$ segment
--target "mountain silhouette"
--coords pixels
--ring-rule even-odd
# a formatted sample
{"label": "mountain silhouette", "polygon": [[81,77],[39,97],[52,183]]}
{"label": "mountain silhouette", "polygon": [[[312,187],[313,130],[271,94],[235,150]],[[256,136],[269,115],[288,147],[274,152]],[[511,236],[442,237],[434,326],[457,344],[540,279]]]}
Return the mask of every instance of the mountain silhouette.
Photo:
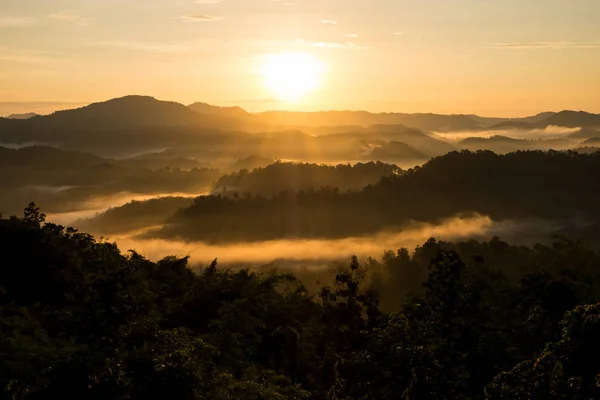
{"label": "mountain silhouette", "polygon": [[425,160],[430,157],[426,154],[403,142],[393,141],[379,146],[375,147],[367,157],[372,160],[377,160],[387,162],[395,162],[409,160]]}
{"label": "mountain silhouette", "polygon": [[132,95],[92,104],[81,108],[56,112],[40,119],[39,123],[48,123],[54,125],[73,124],[89,127],[93,123],[96,127],[117,128],[147,126],[198,126],[207,122],[205,118],[189,109],[183,105],[175,102],[163,101],[147,96]]}
{"label": "mountain silhouette", "polygon": [[17,119],[19,120],[24,119],[28,119],[40,116],[40,114],[34,113],[22,113],[20,114],[12,114],[6,117],[8,119]]}
{"label": "mountain silhouette", "polygon": [[567,127],[600,127],[600,114],[594,114],[582,111],[572,111],[564,110],[542,121],[543,122],[552,125]]}
{"label": "mountain silhouette", "polygon": [[227,107],[214,106],[207,103],[200,102],[196,102],[187,106],[191,110],[199,114],[210,116],[216,116],[238,118],[246,118],[250,116],[248,112],[242,108],[237,106]]}
{"label": "mountain silhouette", "polygon": [[503,154],[521,150],[563,150],[571,147],[572,143],[566,139],[518,139],[500,135],[496,135],[488,138],[476,137],[466,138],[457,143],[459,148],[473,151],[482,150],[489,150],[499,154]]}
{"label": "mountain silhouette", "polygon": [[506,120],[492,126],[490,129],[498,130],[519,129],[529,130],[532,129],[542,129],[551,126],[557,126],[575,128],[600,128],[600,114],[594,114],[582,111],[576,111],[564,110],[557,113],[546,113],[538,114],[539,118],[532,117],[518,120]]}
{"label": "mountain silhouette", "polygon": [[286,126],[304,126],[315,127],[349,125],[353,125],[366,127],[373,125],[404,125],[420,129],[431,131],[466,130],[475,130],[483,128],[483,124],[466,115],[413,114],[395,113],[372,113],[365,111],[333,111],[311,112],[277,111],[269,111],[255,114],[256,118],[267,124]]}

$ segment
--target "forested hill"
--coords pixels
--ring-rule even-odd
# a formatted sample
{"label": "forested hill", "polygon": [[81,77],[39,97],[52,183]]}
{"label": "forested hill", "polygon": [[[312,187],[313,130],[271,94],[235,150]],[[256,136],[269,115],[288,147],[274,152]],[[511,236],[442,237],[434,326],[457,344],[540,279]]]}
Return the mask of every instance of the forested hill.
{"label": "forested hill", "polygon": [[180,237],[188,239],[219,241],[270,239],[289,237],[323,238],[362,235],[389,229],[397,229],[410,220],[434,221],[461,213],[473,212],[488,215],[496,220],[529,218],[568,219],[573,220],[580,218],[590,224],[597,223],[600,216],[600,181],[597,176],[600,169],[600,154],[580,154],[568,152],[521,152],[499,155],[487,151],[474,153],[466,151],[451,153],[434,159],[424,165],[397,176],[391,176],[361,191],[343,192],[334,188],[294,192],[283,192],[271,197],[255,196],[234,199],[217,196],[198,197],[192,206],[176,213],[158,235],[164,237]]}
{"label": "forested hill", "polygon": [[272,195],[287,190],[297,191],[325,187],[336,187],[342,190],[359,190],[370,184],[376,183],[383,177],[392,176],[403,172],[396,165],[379,162],[359,163],[354,165],[344,164],[332,166],[304,163],[288,163],[278,162],[262,168],[258,168],[251,171],[245,170],[223,176],[214,185],[214,194],[233,192],[239,195],[248,193],[266,195]]}
{"label": "forested hill", "polygon": [[[31,204],[23,218],[0,219],[0,398],[24,400],[69,399],[143,399],[280,400],[515,399],[599,399],[600,255],[573,242],[559,241],[552,246],[516,247],[495,238],[491,242],[439,243],[432,239],[411,254],[405,249],[386,253],[381,261],[371,260],[363,264],[354,257],[315,292],[309,292],[299,278],[289,274],[220,270],[215,262],[193,273],[186,258],[169,257],[154,263],[137,253],[122,254],[116,246],[64,227],[44,223],[44,215]],[[402,299],[407,283],[413,283],[413,295]],[[386,301],[385,293],[397,294]]]}

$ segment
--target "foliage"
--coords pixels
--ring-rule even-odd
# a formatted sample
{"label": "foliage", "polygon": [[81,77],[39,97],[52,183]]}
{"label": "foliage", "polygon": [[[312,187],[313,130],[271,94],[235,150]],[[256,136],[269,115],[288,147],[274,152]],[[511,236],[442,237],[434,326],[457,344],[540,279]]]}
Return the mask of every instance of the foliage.
{"label": "foliage", "polygon": [[45,222],[44,215],[33,203],[28,206],[23,218],[0,219],[0,399],[78,398],[83,399],[277,399],[288,400],[463,399],[598,398],[600,355],[599,253],[563,239],[551,246],[519,247],[501,241],[452,243],[430,240],[410,254],[407,249],[385,253],[381,261],[351,259],[348,267],[337,271],[333,285],[311,295],[295,276],[274,271],[267,273],[218,269],[216,260],[204,269],[192,272],[187,258],[169,257],[154,263],[134,251],[123,255],[115,244],[99,241],[87,234]]}

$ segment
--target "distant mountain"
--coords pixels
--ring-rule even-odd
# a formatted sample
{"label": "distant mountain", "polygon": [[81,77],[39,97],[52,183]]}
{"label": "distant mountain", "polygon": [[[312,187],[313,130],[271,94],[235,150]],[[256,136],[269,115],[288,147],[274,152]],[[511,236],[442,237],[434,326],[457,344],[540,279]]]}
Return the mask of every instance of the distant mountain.
{"label": "distant mountain", "polygon": [[35,117],[40,116],[40,114],[34,113],[23,113],[21,114],[12,114],[6,117],[8,119],[18,119],[18,120],[34,118]]}
{"label": "distant mountain", "polygon": [[478,130],[485,126],[466,115],[411,114],[395,113],[372,113],[364,111],[331,111],[313,112],[269,111],[261,113],[254,114],[255,118],[266,124],[282,126],[297,126],[320,127],[347,125],[361,126],[365,127],[375,125],[404,125],[429,131]]}
{"label": "distant mountain", "polygon": [[544,123],[551,125],[567,127],[600,127],[600,114],[593,114],[582,111],[562,111],[542,121]]}
{"label": "distant mountain", "polygon": [[564,150],[572,147],[573,142],[567,139],[541,139],[537,140],[529,139],[517,139],[499,135],[487,138],[473,137],[464,139],[458,143],[458,147],[464,149],[473,151],[482,150],[489,150],[499,154],[504,154],[521,150]]}
{"label": "distant mountain", "polygon": [[600,148],[600,137],[595,137],[586,140],[580,143],[580,146],[599,146]]}
{"label": "distant mountain", "polygon": [[109,100],[104,102],[94,103],[78,109],[59,111],[41,118],[40,122],[56,125],[71,124],[82,125],[89,127],[123,128],[145,126],[198,126],[207,121],[204,118],[181,104],[175,102],[161,101],[152,97],[135,95]]}
{"label": "distant mountain", "polygon": [[228,117],[237,118],[246,118],[250,116],[248,112],[242,108],[237,106],[227,107],[223,107],[215,106],[205,103],[197,102],[187,106],[190,109],[195,112],[203,115],[216,116]]}
{"label": "distant mountain", "polygon": [[582,111],[575,111],[565,110],[557,113],[543,113],[538,115],[538,118],[534,118],[515,120],[506,120],[492,126],[491,129],[505,130],[510,129],[523,129],[527,130],[534,129],[542,129],[551,126],[555,126],[575,128],[600,128],[600,114],[594,114]]}
{"label": "distant mountain", "polygon": [[488,127],[496,125],[505,123],[509,125],[514,124],[518,125],[523,124],[535,123],[546,119],[555,114],[554,112],[543,112],[532,116],[523,117],[519,118],[506,118],[486,117],[482,117],[475,115],[469,115],[469,117],[479,123]]}
{"label": "distant mountain", "polygon": [[372,160],[377,160],[387,162],[399,162],[409,160],[425,160],[429,158],[427,154],[412,147],[405,143],[396,141],[393,141],[376,147],[365,157]]}
{"label": "distant mountain", "polygon": [[179,103],[159,100],[152,97],[134,95],[91,104],[87,106],[75,109],[59,111],[49,115],[23,120],[16,120],[0,119],[0,128],[6,128],[2,131],[18,130],[30,133],[51,131],[57,134],[72,133],[78,130],[92,131],[125,130],[148,127],[158,128],[171,127],[214,129],[224,128],[231,129],[239,127],[234,119],[213,115],[202,115]]}
{"label": "distant mountain", "polygon": [[249,155],[251,156],[244,157],[233,163],[226,168],[228,172],[237,172],[244,169],[251,171],[256,168],[262,168],[274,163],[276,160],[272,158],[265,157],[257,155]]}
{"label": "distant mountain", "polygon": [[34,167],[42,169],[54,169],[58,168],[75,169],[83,169],[98,165],[108,161],[92,154],[75,151],[69,151],[46,146],[35,146],[25,147],[18,149],[11,149],[0,146],[0,167],[4,168],[11,167]]}
{"label": "distant mountain", "polygon": [[403,143],[423,153],[428,157],[444,154],[448,152],[456,150],[455,146],[445,141],[439,139],[428,133],[401,125],[375,125],[357,132],[352,132],[340,133],[317,136],[318,142],[325,147],[333,147],[337,146],[341,143],[353,141],[359,141],[370,148],[380,146],[382,142],[388,143],[394,141]]}

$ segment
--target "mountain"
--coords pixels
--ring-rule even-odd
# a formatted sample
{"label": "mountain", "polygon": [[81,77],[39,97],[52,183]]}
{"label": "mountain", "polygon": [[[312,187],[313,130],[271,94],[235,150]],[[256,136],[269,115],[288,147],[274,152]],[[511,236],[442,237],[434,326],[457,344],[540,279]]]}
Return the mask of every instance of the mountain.
{"label": "mountain", "polygon": [[572,147],[572,142],[566,139],[542,139],[538,140],[524,139],[516,139],[500,135],[496,135],[488,138],[474,137],[464,139],[458,143],[458,147],[464,149],[473,151],[482,150],[489,150],[499,154],[503,154],[521,150],[564,150]]}
{"label": "mountain", "polygon": [[516,118],[508,118],[486,117],[482,117],[475,115],[469,115],[470,118],[483,125],[489,127],[500,124],[517,124],[515,125],[523,124],[536,123],[545,119],[546,119],[555,114],[554,112],[544,112],[531,116]]}
{"label": "mountain", "polygon": [[542,121],[544,124],[567,127],[600,127],[600,114],[594,114],[581,111],[572,111],[564,110]]}
{"label": "mountain", "polygon": [[46,146],[31,146],[18,149],[11,149],[0,146],[0,167],[4,168],[13,167],[21,167],[26,168],[33,167],[44,170],[60,168],[75,169],[83,169],[98,165],[107,162],[107,160],[92,154],[74,151],[68,151]]}
{"label": "mountain", "polygon": [[78,130],[94,131],[107,130],[123,130],[148,127],[160,128],[169,127],[206,128],[232,128],[237,127],[235,120],[215,115],[201,115],[180,103],[158,100],[152,97],[132,95],[91,104],[87,106],[75,109],[59,111],[49,115],[25,120],[12,120],[4,119],[0,120],[0,127],[30,132],[50,131],[63,132]]}
{"label": "mountain", "polygon": [[600,137],[595,137],[586,140],[580,143],[580,146],[596,146],[600,147]]}
{"label": "mountain", "polygon": [[594,114],[582,111],[576,111],[564,110],[557,113],[546,113],[538,114],[539,118],[535,118],[515,120],[506,120],[492,126],[491,129],[501,130],[514,129],[523,129],[527,130],[536,129],[542,129],[551,126],[555,126],[575,128],[600,128],[600,114]]}
{"label": "mountain", "polygon": [[401,125],[374,125],[357,132],[350,131],[350,132],[322,135],[316,137],[323,147],[330,147],[340,146],[340,143],[359,142],[370,149],[380,146],[384,143],[388,143],[394,141],[403,143],[423,153],[428,157],[447,153],[457,149],[451,144],[439,139],[428,133]]}
{"label": "mountain", "polygon": [[35,117],[40,116],[40,114],[34,113],[24,113],[20,114],[12,114],[6,117],[8,119],[15,119],[19,120],[26,119],[34,118]]}
{"label": "mountain", "polygon": [[429,158],[429,156],[423,152],[416,149],[406,143],[395,141],[391,141],[391,142],[375,147],[367,157],[372,160],[377,160],[387,162],[396,162],[410,160],[425,160]]}
{"label": "mountain", "polygon": [[66,124],[89,127],[124,128],[146,126],[198,126],[207,121],[204,117],[199,115],[181,104],[175,102],[161,101],[152,97],[132,95],[103,102],[94,103],[81,108],[56,112],[35,121],[48,124],[62,126]]}
{"label": "mountain", "polygon": [[365,111],[331,111],[309,112],[279,111],[269,111],[255,114],[255,118],[266,124],[291,127],[295,126],[322,127],[330,126],[351,125],[367,127],[373,125],[404,125],[424,130],[431,131],[474,130],[482,129],[484,126],[467,115],[412,114],[396,113],[372,113]]}
{"label": "mountain", "polygon": [[186,106],[191,110],[199,114],[212,116],[216,116],[236,118],[246,118],[250,116],[248,112],[242,108],[237,106],[227,107],[223,107],[215,106],[205,103],[201,102],[197,102]]}

